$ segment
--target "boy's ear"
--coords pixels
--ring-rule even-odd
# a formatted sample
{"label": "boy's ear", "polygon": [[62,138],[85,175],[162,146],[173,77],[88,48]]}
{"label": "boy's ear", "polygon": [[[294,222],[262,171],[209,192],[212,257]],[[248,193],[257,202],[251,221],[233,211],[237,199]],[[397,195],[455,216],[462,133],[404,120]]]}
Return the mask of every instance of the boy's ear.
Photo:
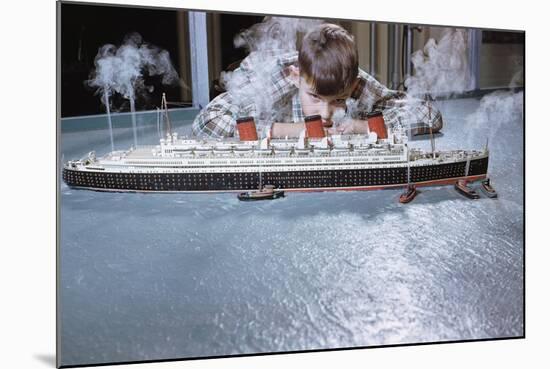
{"label": "boy's ear", "polygon": [[299,86],[300,78],[300,74],[299,69],[297,66],[291,65],[288,68],[289,73],[288,78],[291,83],[296,87],[298,88]]}

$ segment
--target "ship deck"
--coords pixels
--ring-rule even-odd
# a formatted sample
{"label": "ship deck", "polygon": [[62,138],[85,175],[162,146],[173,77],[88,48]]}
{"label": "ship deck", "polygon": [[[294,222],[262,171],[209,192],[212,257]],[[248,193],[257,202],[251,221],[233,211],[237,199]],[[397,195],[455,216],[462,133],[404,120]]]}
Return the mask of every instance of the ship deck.
{"label": "ship deck", "polygon": [[148,145],[146,146],[139,146],[131,151],[127,152],[126,158],[131,159],[146,159],[151,158],[151,152],[155,147],[155,145]]}
{"label": "ship deck", "polygon": [[[328,156],[329,155],[327,151],[319,151],[314,155],[290,154],[290,151],[286,151],[256,150],[255,152],[251,151],[236,151],[232,154],[229,150],[226,152],[219,152],[215,154],[207,150],[201,151],[197,150],[195,155],[191,155],[191,150],[187,155],[181,156],[184,158],[195,158],[200,157],[215,158],[227,158],[250,157],[259,155],[266,158],[278,158],[301,157],[305,158],[312,157]],[[155,145],[138,145],[138,147],[130,151],[126,151],[125,156],[126,159],[152,159],[151,153],[154,148],[155,150]],[[333,150],[330,154],[330,156],[336,157],[341,156],[360,156],[365,155],[366,151],[357,150],[351,153],[346,150]],[[398,155],[401,153],[396,151],[390,155]],[[105,154],[107,159],[111,159],[110,155]],[[161,158],[159,155],[157,158]]]}

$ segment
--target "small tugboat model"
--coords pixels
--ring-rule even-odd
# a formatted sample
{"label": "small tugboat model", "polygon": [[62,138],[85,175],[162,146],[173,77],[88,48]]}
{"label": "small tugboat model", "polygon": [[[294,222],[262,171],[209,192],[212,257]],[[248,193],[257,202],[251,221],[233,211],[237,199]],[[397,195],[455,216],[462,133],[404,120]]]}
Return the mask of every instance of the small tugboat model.
{"label": "small tugboat model", "polygon": [[238,195],[238,199],[242,201],[270,200],[276,199],[284,197],[284,190],[276,190],[273,185],[267,185],[262,188],[256,191],[243,192]]}
{"label": "small tugboat model", "polygon": [[479,199],[480,197],[478,193],[472,188],[469,186],[467,181],[465,180],[459,180],[455,185],[455,189],[461,194],[466,197],[472,199]]}
{"label": "small tugboat model", "polygon": [[480,187],[482,191],[487,197],[492,198],[496,198],[499,196],[498,195],[495,189],[491,186],[489,177],[486,179],[482,181]]}
{"label": "small tugboat model", "polygon": [[405,204],[410,202],[416,197],[417,193],[416,187],[415,186],[410,184],[411,185],[408,185],[405,192],[400,195],[399,200],[400,203]]}

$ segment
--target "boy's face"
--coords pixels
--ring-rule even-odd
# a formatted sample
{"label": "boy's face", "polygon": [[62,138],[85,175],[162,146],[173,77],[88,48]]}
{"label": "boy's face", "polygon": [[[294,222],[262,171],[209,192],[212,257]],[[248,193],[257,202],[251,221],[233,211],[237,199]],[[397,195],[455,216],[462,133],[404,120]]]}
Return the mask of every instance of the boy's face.
{"label": "boy's face", "polygon": [[335,96],[324,96],[318,95],[312,85],[306,81],[307,80],[300,76],[298,85],[299,91],[299,95],[303,112],[305,116],[314,115],[319,115],[322,117],[323,125],[330,128],[333,124],[332,118],[335,112],[339,109],[346,110],[346,100],[351,94],[353,90],[353,86],[343,93]]}

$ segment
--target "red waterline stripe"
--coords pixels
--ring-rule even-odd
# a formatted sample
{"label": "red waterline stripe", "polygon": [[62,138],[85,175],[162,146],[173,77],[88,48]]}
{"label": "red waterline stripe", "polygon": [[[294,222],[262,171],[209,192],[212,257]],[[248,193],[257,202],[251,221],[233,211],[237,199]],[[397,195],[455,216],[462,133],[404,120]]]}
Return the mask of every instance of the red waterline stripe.
{"label": "red waterline stripe", "polygon": [[[337,191],[365,191],[386,189],[393,188],[403,188],[408,184],[398,184],[396,185],[375,186],[357,187],[335,187],[307,189],[283,189],[284,191],[297,192],[314,192]],[[455,184],[459,180],[465,180],[474,181],[481,180],[486,178],[486,174],[481,175],[462,177],[457,177],[449,179],[445,179],[421,182],[411,183],[418,187],[422,187],[442,185],[448,185]]]}

